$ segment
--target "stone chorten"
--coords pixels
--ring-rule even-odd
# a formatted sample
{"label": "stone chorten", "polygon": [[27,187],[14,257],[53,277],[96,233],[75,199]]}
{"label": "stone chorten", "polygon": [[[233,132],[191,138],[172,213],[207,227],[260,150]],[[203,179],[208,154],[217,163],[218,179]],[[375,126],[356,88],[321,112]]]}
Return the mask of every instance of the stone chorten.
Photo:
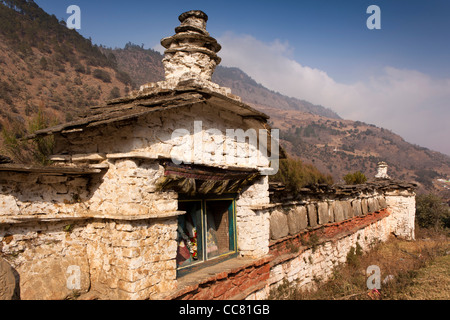
{"label": "stone chorten", "polygon": [[375,178],[380,179],[390,179],[389,175],[387,174],[387,170],[388,166],[386,162],[383,161],[378,163],[378,171],[376,175],[375,174]]}
{"label": "stone chorten", "polygon": [[181,25],[175,28],[176,34],[161,40],[161,45],[166,49],[164,56],[163,63],[165,70],[165,80],[157,83],[149,83],[141,86],[140,92],[149,90],[160,89],[175,89],[175,88],[189,85],[208,89],[240,101],[240,98],[231,94],[231,89],[222,87],[217,84],[212,82],[211,78],[216,66],[220,64],[221,59],[217,54],[221,49],[221,45],[207,32],[206,27],[208,16],[203,12],[199,10],[191,10],[180,15],[179,18]]}
{"label": "stone chorten", "polygon": [[170,37],[162,39],[161,43],[163,47],[167,49],[163,61],[165,72],[166,81],[175,80],[187,80],[194,79],[210,81],[213,73],[217,65],[221,62],[221,58],[216,54],[221,50],[221,46],[217,43],[216,39],[212,38],[206,30],[206,24],[208,20],[208,16],[203,12],[198,10],[193,10],[181,14],[179,18],[181,25],[175,29],[176,34]]}

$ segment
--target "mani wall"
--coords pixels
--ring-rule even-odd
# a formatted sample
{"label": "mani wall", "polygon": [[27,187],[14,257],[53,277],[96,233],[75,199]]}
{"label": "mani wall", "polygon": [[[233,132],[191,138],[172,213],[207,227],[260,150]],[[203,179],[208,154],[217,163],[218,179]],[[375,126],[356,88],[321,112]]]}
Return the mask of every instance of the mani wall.
{"label": "mani wall", "polygon": [[248,209],[247,214],[242,219],[253,220],[254,231],[237,229],[245,235],[246,243],[260,242],[260,250],[253,252],[258,257],[253,260],[244,260],[239,263],[231,261],[204,275],[195,281],[180,281],[177,290],[172,294],[165,297],[169,299],[268,299],[271,290],[282,284],[287,280],[300,288],[308,289],[314,288],[316,279],[326,280],[332,273],[334,267],[345,262],[349,251],[359,245],[365,252],[378,243],[385,241],[392,235],[410,240],[414,239],[415,193],[415,185],[384,179],[380,179],[364,185],[350,186],[324,186],[313,189],[304,189],[294,196],[271,187],[271,204],[263,209]]}
{"label": "mani wall", "polygon": [[265,286],[246,297],[250,299],[256,299],[267,298],[271,289],[281,284],[286,280],[301,288],[314,288],[316,279],[325,280],[332,274],[334,268],[338,265],[346,262],[348,252],[359,244],[363,251],[367,251],[377,243],[385,241],[392,235],[414,241],[415,196],[413,184],[394,182],[387,179],[381,179],[364,185],[350,186],[338,186],[334,188],[325,187],[314,190],[305,190],[301,196],[303,200],[295,200],[279,202],[273,209],[270,216],[271,234],[270,252],[274,258],[271,263],[271,268]]}
{"label": "mani wall", "polygon": [[[83,192],[92,192],[89,187],[99,179],[97,170],[80,172],[74,170],[56,174],[50,170],[46,173],[2,172],[3,190],[1,196],[0,250],[3,274],[0,278],[9,298],[34,299],[64,299],[68,298],[103,299],[263,299],[268,297],[270,290],[287,280],[306,288],[314,285],[313,279],[326,279],[337,265],[344,262],[350,249],[358,243],[365,251],[378,241],[384,241],[391,235],[414,240],[415,185],[385,179],[359,186],[319,186],[314,189],[304,189],[294,196],[272,187],[269,197],[269,184],[266,176],[244,190],[236,200],[238,244],[240,256],[182,278],[177,278],[175,258],[177,219],[176,211],[167,211],[167,217],[97,215],[84,209]],[[112,160],[113,168],[131,175],[134,183],[145,181],[144,177],[159,170],[157,165],[140,160]],[[80,276],[79,290],[71,290],[68,285],[76,271]],[[176,210],[176,193],[168,198],[170,210]],[[8,282],[5,271],[8,267],[15,276],[14,283]]]}

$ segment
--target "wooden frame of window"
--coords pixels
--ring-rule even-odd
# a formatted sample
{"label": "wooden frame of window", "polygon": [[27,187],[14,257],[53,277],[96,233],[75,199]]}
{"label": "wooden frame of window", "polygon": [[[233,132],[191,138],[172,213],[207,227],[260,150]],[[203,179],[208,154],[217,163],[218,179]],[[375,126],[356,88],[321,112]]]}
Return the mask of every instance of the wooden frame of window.
{"label": "wooden frame of window", "polygon": [[[235,195],[209,195],[211,196],[195,197],[180,196],[179,203],[179,209],[187,208],[188,210],[194,208],[198,209],[200,204],[200,221],[196,221],[196,228],[198,226],[196,242],[197,246],[196,261],[192,260],[184,265],[178,265],[179,261],[177,252],[177,275],[181,276],[194,271],[223,261],[237,256],[238,252],[237,247],[236,216]],[[218,253],[213,255],[208,252],[208,246],[213,242],[208,240],[208,236],[211,235],[210,230],[208,230],[209,224],[208,219],[213,215],[222,217],[222,220],[226,220],[227,234],[227,248],[224,247],[224,225],[220,226],[222,237],[221,245],[216,245]],[[185,220],[191,218],[186,215],[193,214],[188,212],[184,215],[178,218],[179,228],[184,226]],[[210,207],[216,202],[223,212],[219,210],[214,210]],[[227,216],[222,216],[227,213]]]}

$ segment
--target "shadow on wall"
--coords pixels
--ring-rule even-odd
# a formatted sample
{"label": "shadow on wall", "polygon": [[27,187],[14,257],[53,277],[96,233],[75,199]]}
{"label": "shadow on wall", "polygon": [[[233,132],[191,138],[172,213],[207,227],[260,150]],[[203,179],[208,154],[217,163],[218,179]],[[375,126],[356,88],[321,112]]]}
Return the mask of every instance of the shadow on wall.
{"label": "shadow on wall", "polygon": [[20,277],[17,271],[4,259],[0,257],[0,300],[20,300]]}

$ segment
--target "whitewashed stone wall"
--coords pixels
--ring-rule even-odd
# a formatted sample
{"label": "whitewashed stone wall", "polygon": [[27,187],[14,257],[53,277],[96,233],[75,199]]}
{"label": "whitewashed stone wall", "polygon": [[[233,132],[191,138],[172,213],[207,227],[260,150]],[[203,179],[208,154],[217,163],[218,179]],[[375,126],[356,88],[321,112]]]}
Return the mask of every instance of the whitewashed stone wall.
{"label": "whitewashed stone wall", "polygon": [[386,209],[390,214],[350,234],[345,233],[336,239],[324,241],[319,239],[319,244],[314,248],[307,248],[285,259],[281,259],[272,266],[269,279],[265,287],[249,295],[246,299],[267,299],[271,290],[282,284],[286,280],[301,289],[314,289],[317,280],[326,281],[332,273],[334,268],[340,264],[345,263],[350,249],[359,245],[364,251],[368,251],[374,244],[386,241],[391,234],[409,240],[414,240],[415,198],[415,193],[410,189],[403,189],[399,188],[387,191],[374,191],[367,193],[362,193],[355,197],[349,197],[341,199],[332,199],[330,195],[328,199],[315,200],[311,197],[297,203],[281,203],[267,210],[269,221],[270,237],[272,241],[280,242],[289,241],[289,238],[303,232],[311,231],[322,225],[330,223],[339,224],[345,221],[350,221],[356,217],[361,218],[370,213]]}
{"label": "whitewashed stone wall", "polygon": [[[74,222],[38,222],[12,225],[8,224],[0,224],[0,249],[2,256],[14,269],[19,276],[20,300],[59,300],[73,297],[76,292],[81,293],[87,292],[92,284],[89,275],[89,261],[85,244],[77,240],[75,235],[87,224],[79,222],[76,228],[69,232],[69,225]],[[71,290],[67,285],[70,275],[70,266],[76,266],[80,274],[78,291]]]}
{"label": "whitewashed stone wall", "polygon": [[82,176],[58,175],[45,175],[33,173],[0,172],[0,179],[2,182],[2,187],[0,193],[0,222],[4,223],[14,218],[19,218],[29,216],[46,215],[50,216],[61,215],[74,215],[85,211],[85,207],[80,203],[79,199],[87,199],[89,192],[87,187],[88,183],[88,177]]}
{"label": "whitewashed stone wall", "polygon": [[89,261],[91,282],[95,285],[94,290],[98,291],[100,295],[109,299],[151,299],[161,293],[172,291],[176,286],[176,250],[177,246],[176,239],[177,222],[176,218],[162,220],[156,219],[137,221],[116,221],[96,222],[91,224],[83,232],[82,237],[87,240],[87,254]]}
{"label": "whitewashed stone wall", "polygon": [[121,299],[145,299],[163,292],[172,290],[176,285],[176,240],[178,196],[175,192],[159,192],[156,188],[156,180],[165,172],[157,161],[122,159],[104,161],[110,166],[106,174],[90,176],[50,175],[4,172],[0,173],[3,183],[0,199],[0,250],[20,276],[21,299],[63,299],[75,293],[66,286],[70,275],[68,268],[72,266],[79,269],[81,281],[77,294],[93,290],[103,297]]}
{"label": "whitewashed stone wall", "polygon": [[145,160],[133,159],[118,159],[116,160],[108,160],[109,168],[98,187],[94,190],[92,195],[86,203],[92,212],[103,213],[109,216],[160,216],[167,212],[173,212],[178,210],[177,194],[169,191],[163,192],[158,191],[156,183],[160,177],[164,175],[164,169],[158,162]]}
{"label": "whitewashed stone wall", "polygon": [[25,218],[34,216],[59,218],[78,217],[158,216],[160,213],[177,211],[177,194],[173,192],[158,192],[156,186],[156,182],[164,173],[164,168],[155,161],[149,161],[125,159],[111,160],[105,161],[109,168],[105,175],[70,176],[65,174],[57,175],[46,175],[34,173],[24,173],[4,172],[0,173],[0,178],[3,182],[0,194],[0,222],[7,222],[9,218],[16,219],[21,217]]}
{"label": "whitewashed stone wall", "polygon": [[[155,191],[153,183],[162,173],[162,168],[154,161],[119,159],[110,162],[110,170],[97,189],[87,188],[93,195],[86,191],[88,177],[54,176],[39,176],[5,173],[10,181],[8,189],[4,188],[1,197],[3,202],[0,229],[0,249],[3,255],[19,274],[22,299],[62,299],[90,291],[109,299],[154,299],[176,288],[176,239],[177,217],[150,218],[138,208],[129,207],[132,216],[120,211],[120,205],[145,203],[144,207],[156,208],[155,203],[165,210],[176,209],[177,195],[169,192],[166,199]],[[406,190],[389,191],[382,196],[378,193],[368,194],[360,198],[340,200],[310,200],[298,205],[280,207],[270,203],[267,177],[263,177],[259,181],[242,192],[236,202],[239,253],[243,256],[259,258],[268,255],[274,216],[284,221],[278,239],[323,224],[350,219],[387,207],[390,212],[389,216],[349,236],[344,237],[335,242],[326,242],[315,250],[309,249],[303,252],[297,257],[274,266],[267,287],[248,298],[261,298],[285,278],[291,281],[299,281],[299,285],[307,287],[314,283],[313,278],[326,279],[335,265],[344,261],[349,249],[358,243],[366,250],[376,241],[385,241],[390,233],[413,240],[414,232],[415,194]],[[68,288],[69,267],[79,267],[81,277],[80,288],[74,291]],[[83,216],[80,212],[87,213],[86,208],[96,208],[97,215]],[[101,199],[112,202],[102,208],[100,203]],[[80,198],[73,196],[74,191],[84,195]],[[50,200],[55,196],[58,202]],[[104,218],[97,212],[104,212]]]}
{"label": "whitewashed stone wall", "polygon": [[392,219],[392,232],[397,236],[409,240],[415,240],[415,215],[416,209],[415,194],[407,191],[396,190],[386,193],[386,201],[392,213],[390,218]]}
{"label": "whitewashed stone wall", "polygon": [[353,233],[336,240],[325,242],[319,245],[314,249],[311,248],[301,252],[295,257],[273,266],[270,273],[270,277],[265,287],[249,295],[246,299],[251,300],[259,300],[268,298],[271,290],[282,284],[286,280],[301,289],[314,289],[316,285],[316,280],[326,281],[332,275],[334,267],[346,262],[348,251],[358,243],[364,251],[368,250],[375,244],[380,241],[386,241],[390,234],[391,229],[389,216]]}
{"label": "whitewashed stone wall", "polygon": [[256,183],[249,187],[240,194],[236,202],[236,220],[238,244],[240,255],[257,258],[265,255],[269,252],[270,216],[270,211],[261,209],[269,204],[270,200],[268,186],[268,176],[262,178]]}
{"label": "whitewashed stone wall", "polygon": [[[259,145],[250,145],[248,139],[241,141],[227,135],[227,130],[241,130],[245,133],[249,128],[255,128],[256,133],[264,127],[255,127],[255,122],[250,119],[243,119],[240,115],[205,104],[197,104],[192,106],[157,112],[142,118],[132,125],[121,127],[114,126],[72,133],[65,138],[58,136],[57,141],[57,149],[55,153],[69,152],[71,154],[79,154],[94,153],[99,157],[100,163],[102,157],[109,159],[128,158],[132,157],[152,159],[164,158],[183,161],[188,159],[192,163],[227,168],[233,167],[261,169],[265,169],[270,165],[267,157],[258,150]],[[188,135],[173,135],[174,130],[185,130]],[[70,157],[60,158],[69,161],[74,161]]]}
{"label": "whitewashed stone wall", "polygon": [[[176,239],[177,219],[173,218],[163,220],[157,219],[133,221],[107,220],[98,219],[86,221],[36,222],[17,225],[0,225],[0,241],[2,255],[20,276],[20,298],[26,300],[61,300],[89,292],[95,293],[94,297],[110,299],[145,299],[176,288]],[[74,287],[69,284],[78,271],[80,278],[79,287]]]}

